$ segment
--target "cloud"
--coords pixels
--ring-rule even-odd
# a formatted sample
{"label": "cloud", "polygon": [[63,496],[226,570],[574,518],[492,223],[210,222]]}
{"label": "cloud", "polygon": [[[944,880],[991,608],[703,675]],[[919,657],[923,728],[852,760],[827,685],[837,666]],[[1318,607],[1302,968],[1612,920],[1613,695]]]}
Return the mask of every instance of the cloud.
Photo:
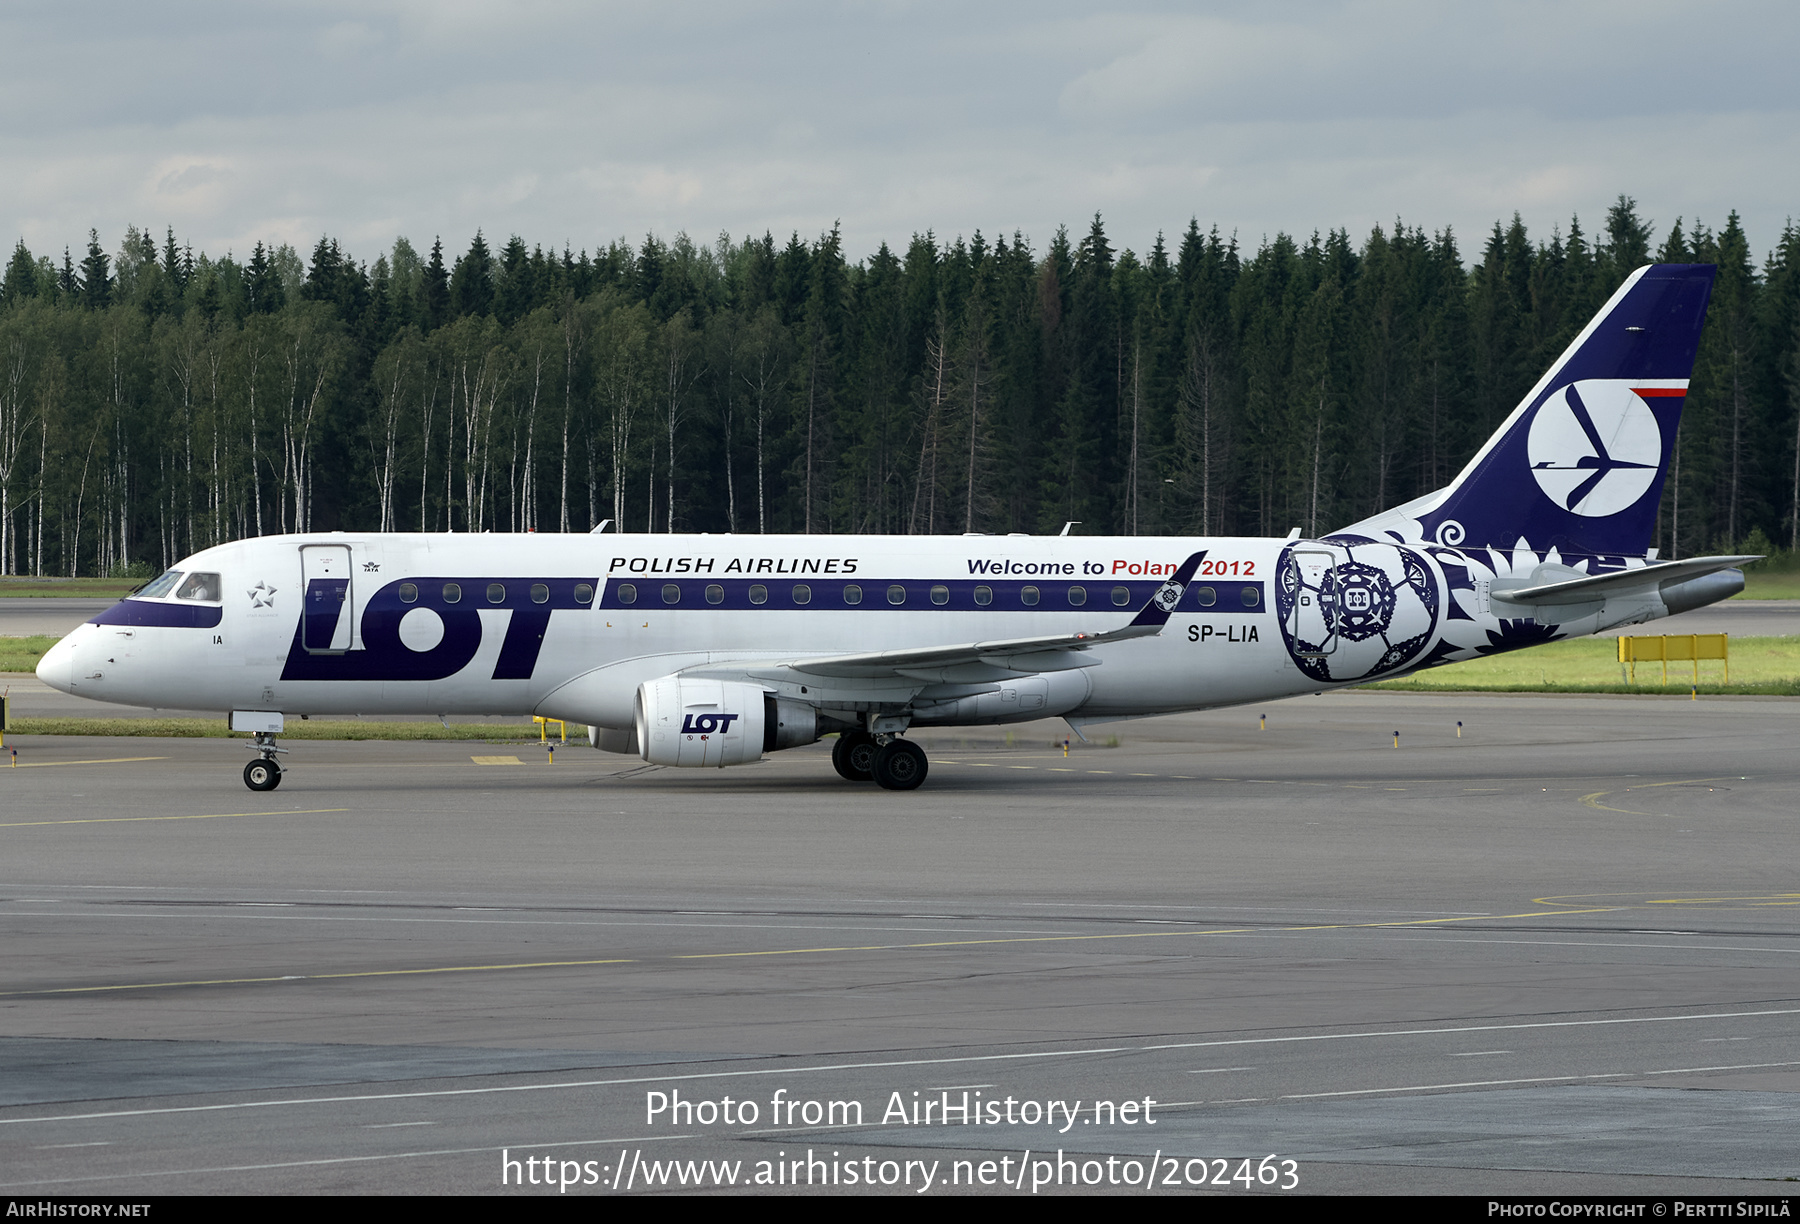
{"label": "cloud", "polygon": [[230,180],[230,169],[223,160],[178,155],[159,160],[151,169],[148,178],[148,193],[169,206],[185,211],[209,210],[217,207]]}
{"label": "cloud", "polygon": [[1138,46],[1077,77],[1064,88],[1058,101],[1064,115],[1081,122],[1128,120],[1197,103],[1230,101],[1236,111],[1238,100],[1265,99],[1253,105],[1266,105],[1267,94],[1334,70],[1348,57],[1348,49],[1334,43],[1326,30],[1288,24],[1256,24],[1205,16],[1172,18],[1145,34]]}
{"label": "cloud", "polygon": [[369,52],[381,46],[385,40],[382,33],[361,21],[348,21],[328,26],[317,36],[320,49],[326,56],[337,59],[352,59]]}
{"label": "cloud", "polygon": [[1468,245],[1517,208],[1539,234],[1578,211],[1592,223],[1621,191],[1662,222],[1739,211],[1765,249],[1800,200],[1800,123],[1786,59],[1800,29],[1800,9],[1753,2],[1704,12],[1656,1],[1456,6],[1397,0],[1282,5],[1129,3],[1101,13],[1074,3],[974,7],[922,0],[829,6],[765,3],[671,5],[385,0],[251,6],[176,1],[168,5],[12,6],[0,12],[0,40],[20,52],[0,85],[0,224],[43,252],[136,223],[216,250],[277,236],[306,246],[328,232],[370,260],[401,231],[423,247],[437,233],[458,250],[476,231],[581,247],[646,233],[818,235],[840,220],[853,256],[931,228],[938,235],[1024,231],[1040,251],[1057,228],[1103,213],[1116,242],[1138,248],[1194,218],[1246,236],[1407,222],[1456,229]]}

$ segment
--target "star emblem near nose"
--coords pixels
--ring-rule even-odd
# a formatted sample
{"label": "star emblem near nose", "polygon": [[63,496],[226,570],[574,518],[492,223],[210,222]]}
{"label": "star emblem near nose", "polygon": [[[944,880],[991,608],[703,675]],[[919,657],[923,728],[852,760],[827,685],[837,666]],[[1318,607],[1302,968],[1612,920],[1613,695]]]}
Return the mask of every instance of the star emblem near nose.
{"label": "star emblem near nose", "polygon": [[252,601],[253,608],[272,607],[276,589],[259,580],[258,584],[247,592]]}

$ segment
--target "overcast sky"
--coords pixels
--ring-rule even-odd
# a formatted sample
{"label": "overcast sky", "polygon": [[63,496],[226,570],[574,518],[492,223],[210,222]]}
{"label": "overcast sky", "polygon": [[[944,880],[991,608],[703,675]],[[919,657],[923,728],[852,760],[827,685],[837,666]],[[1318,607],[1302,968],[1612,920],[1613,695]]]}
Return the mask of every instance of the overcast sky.
{"label": "overcast sky", "polygon": [[1800,4],[1667,2],[1168,4],[777,3],[616,3],[528,0],[90,3],[11,0],[1,9],[0,235],[57,255],[96,227],[110,252],[129,223],[242,255],[258,239],[309,249],[323,232],[370,261],[399,234],[461,252],[478,226],[492,239],[594,248],[618,237],[818,234],[840,221],[851,258],[928,229],[942,236],[1023,232],[1040,253],[1060,223],[1079,231],[1099,211],[1116,244],[1143,250],[1160,230],[1176,237],[1192,216],[1255,245],[1273,233],[1347,227],[1358,242],[1377,223],[1454,228],[1469,259],[1494,221],[1518,211],[1538,238],[1577,212],[1590,233],[1619,193],[1634,196],[1661,236],[1677,216],[1718,226],[1737,208],[1760,259],[1800,207]]}

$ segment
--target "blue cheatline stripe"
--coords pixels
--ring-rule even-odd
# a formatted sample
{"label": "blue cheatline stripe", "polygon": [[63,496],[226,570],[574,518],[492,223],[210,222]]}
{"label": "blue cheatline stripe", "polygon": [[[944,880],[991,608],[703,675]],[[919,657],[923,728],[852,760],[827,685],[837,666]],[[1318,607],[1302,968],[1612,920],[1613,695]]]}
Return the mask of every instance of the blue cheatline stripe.
{"label": "blue cheatline stripe", "polygon": [[90,623],[101,625],[210,629],[219,626],[223,613],[222,605],[215,604],[174,604],[126,599],[94,617]]}
{"label": "blue cheatline stripe", "polygon": [[[1114,582],[1103,579],[1039,581],[1035,582],[858,578],[849,582],[834,576],[825,580],[668,578],[642,577],[608,580],[599,605],[604,610],[837,611],[1071,612],[1136,613],[1161,586],[1161,580]],[[1221,579],[1189,584],[1174,611],[1189,614],[1260,614],[1268,609],[1264,582]],[[860,603],[847,604],[845,592],[851,586],[861,590]],[[1085,592],[1085,602],[1077,605],[1069,600],[1071,587]],[[896,586],[904,590],[904,601],[891,603],[888,590]],[[1038,591],[1038,603],[1029,606],[1023,597],[1027,587]],[[664,599],[664,587],[675,587],[680,596],[673,604]],[[635,599],[627,603],[620,598],[621,587],[634,587]],[[1128,593],[1123,603],[1114,604],[1112,592],[1122,586]],[[992,592],[990,603],[977,603],[977,589]],[[767,592],[763,603],[752,602],[752,587]],[[933,602],[934,588],[944,593],[944,603]],[[708,599],[708,588],[715,588],[717,603]],[[796,593],[796,588],[806,588],[804,602]]]}

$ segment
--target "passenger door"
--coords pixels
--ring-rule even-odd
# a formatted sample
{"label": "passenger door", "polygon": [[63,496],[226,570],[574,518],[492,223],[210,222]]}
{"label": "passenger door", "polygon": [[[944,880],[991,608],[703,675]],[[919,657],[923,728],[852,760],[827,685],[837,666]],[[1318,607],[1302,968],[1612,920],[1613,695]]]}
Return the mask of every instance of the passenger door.
{"label": "passenger door", "polygon": [[1339,586],[1335,568],[1348,558],[1345,551],[1328,544],[1308,542],[1294,546],[1286,563],[1296,572],[1297,581],[1284,574],[1284,582],[1295,593],[1285,630],[1299,657],[1322,658],[1335,653],[1339,639]]}
{"label": "passenger door", "polygon": [[306,545],[301,548],[303,580],[302,645],[308,653],[342,653],[353,648],[354,608],[350,548],[343,545]]}

